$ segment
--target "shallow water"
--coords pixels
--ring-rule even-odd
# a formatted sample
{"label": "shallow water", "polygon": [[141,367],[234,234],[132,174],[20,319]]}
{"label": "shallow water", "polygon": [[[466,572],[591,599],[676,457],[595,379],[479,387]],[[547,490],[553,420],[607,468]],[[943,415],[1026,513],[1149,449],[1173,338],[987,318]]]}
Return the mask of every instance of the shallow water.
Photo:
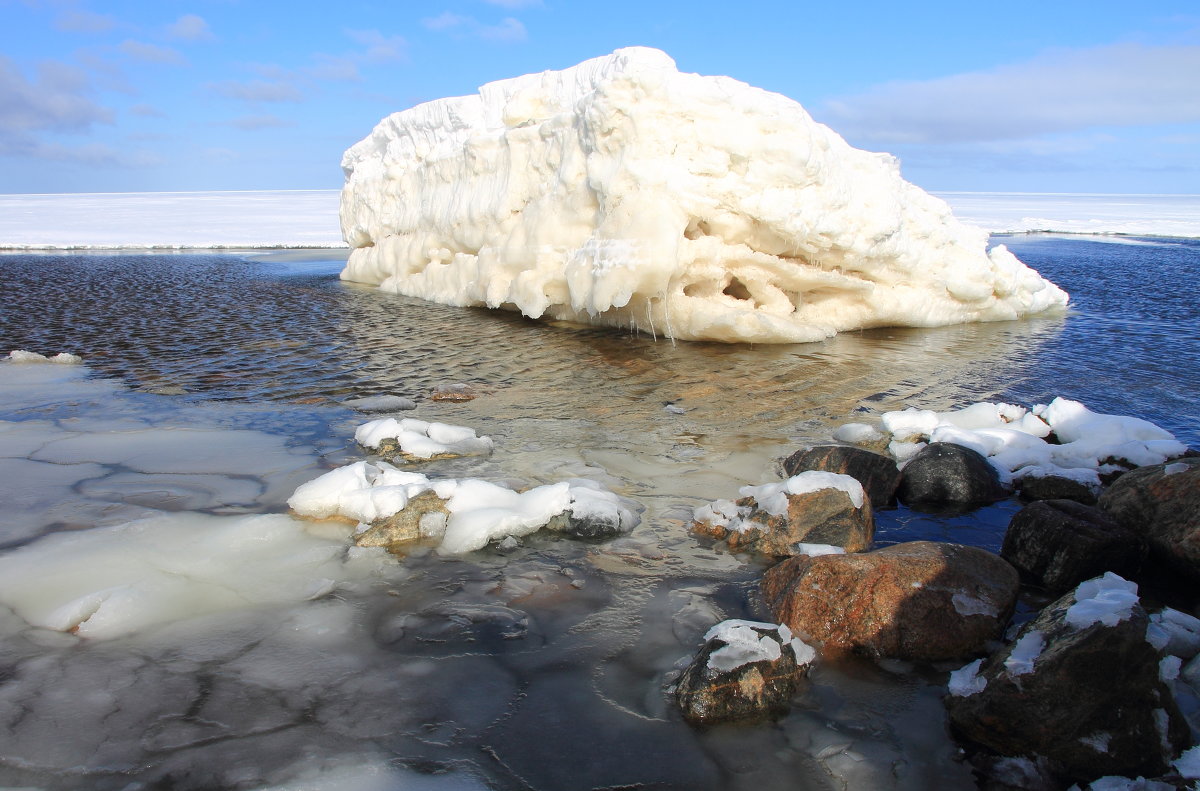
{"label": "shallow water", "polygon": [[[1073,294],[1074,311],[1066,317],[922,330],[875,330],[801,346],[752,347],[678,343],[594,329],[547,325],[505,313],[442,307],[340,283],[332,252],[259,256],[80,254],[0,257],[7,287],[0,296],[0,349],[80,353],[92,374],[5,392],[0,458],[10,473],[5,499],[18,504],[0,525],[0,545],[12,556],[40,544],[39,537],[163,514],[177,520],[198,512],[221,520],[283,510],[291,489],[326,468],[364,457],[349,439],[364,417],[338,405],[348,397],[397,393],[418,401],[414,416],[471,426],[497,441],[492,456],[430,463],[422,471],[527,485],[590,476],[642,506],[642,523],[629,537],[601,545],[533,536],[508,555],[490,549],[452,560],[428,552],[325,571],[337,585],[314,600],[282,599],[159,623],[103,641],[30,628],[0,607],[0,785],[72,789],[326,787],[335,788],[971,788],[974,783],[946,734],[941,702],[946,670],[858,662],[817,667],[791,715],[775,724],[694,730],[682,723],[664,690],[710,625],[726,617],[761,617],[755,563],[703,547],[685,532],[692,507],[778,477],[778,459],[806,442],[823,441],[837,424],[908,406],[940,409],[996,398],[1027,404],[1065,394],[1097,410],[1145,416],[1195,446],[1200,432],[1194,395],[1200,244],[1125,245],[1013,236],[1002,242]],[[896,510],[880,514],[879,544],[927,537],[997,548],[1014,505],[948,520]],[[461,404],[430,399],[438,384],[469,383],[479,397]]]}

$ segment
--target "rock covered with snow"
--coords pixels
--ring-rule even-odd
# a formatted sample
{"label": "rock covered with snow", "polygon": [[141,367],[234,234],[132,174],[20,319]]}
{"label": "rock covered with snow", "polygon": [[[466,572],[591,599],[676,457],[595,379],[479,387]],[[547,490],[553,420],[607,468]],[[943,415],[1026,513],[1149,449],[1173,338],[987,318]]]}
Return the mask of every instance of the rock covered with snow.
{"label": "rock covered with snow", "polygon": [[853,553],[869,547],[874,535],[874,518],[872,508],[860,482],[849,476],[830,472],[806,471],[781,482],[742,487],[738,501],[718,500],[695,509],[692,532],[726,542],[731,552],[752,551],[769,556],[782,557],[804,552],[812,545],[831,545]]}
{"label": "rock covered with snow", "polygon": [[1105,775],[1162,775],[1189,740],[1188,727],[1163,679],[1161,652],[1147,640],[1148,615],[1139,603],[1136,585],[1110,573],[1083,583],[1052,604],[1021,629],[1013,642],[984,660],[973,662],[952,675],[947,705],[953,730],[964,740],[1005,756],[1043,756],[1062,781],[1086,783]]}
{"label": "rock covered with snow", "polygon": [[858,438],[869,445],[888,440],[888,450],[904,469],[929,443],[946,443],[968,448],[985,457],[994,467],[1001,483],[1022,486],[1027,480],[1039,478],[1066,478],[1095,493],[1100,492],[1102,478],[1141,466],[1161,464],[1182,456],[1189,450],[1169,432],[1145,420],[1136,417],[1093,412],[1082,403],[1060,397],[1031,408],[1005,403],[979,402],[961,409],[938,412],[912,408],[884,413],[881,417],[881,431],[867,424],[853,423],[840,427],[836,434],[851,442]]}
{"label": "rock covered with snow", "polygon": [[847,475],[859,481],[874,508],[885,508],[895,504],[895,492],[900,480],[900,472],[892,458],[860,447],[844,445],[828,445],[801,449],[785,459],[782,465],[786,474],[792,476],[809,471],[819,471]]}
{"label": "rock covered with snow", "polygon": [[705,645],[681,676],[676,687],[676,698],[686,719],[697,724],[711,724],[723,721],[764,717],[785,713],[800,682],[815,659],[814,649],[795,637],[787,626],[741,620],[729,620],[716,625],[704,635]]}
{"label": "rock covered with snow", "polygon": [[797,633],[822,645],[826,651],[860,653],[875,657],[935,661],[981,653],[989,642],[999,637],[1015,603],[1019,583],[1017,571],[995,554],[974,547],[921,541],[894,545],[866,553],[792,557],[768,570],[761,584],[762,597],[776,618]]}
{"label": "rock covered with snow", "polygon": [[[438,551],[443,554],[461,554],[483,548],[491,541],[528,535],[546,527],[581,537],[602,537],[632,530],[639,518],[619,497],[589,480],[577,479],[534,487],[522,492],[479,479],[431,479],[423,474],[401,470],[387,463],[356,462],[333,470],[298,487],[287,503],[296,514],[320,519],[338,517],[360,523],[359,544],[392,548],[396,544],[424,538],[438,541]],[[608,526],[612,533],[602,533],[596,525]]]}
{"label": "rock covered with snow", "polygon": [[413,418],[384,418],[366,423],[356,428],[355,439],[359,444],[386,456],[399,456],[405,459],[423,461],[473,455],[485,455],[491,452],[494,444],[490,437],[479,437],[474,429],[437,422],[429,422]]}
{"label": "rock covered with snow", "polygon": [[1149,540],[1151,557],[1192,586],[1200,581],[1200,458],[1184,458],[1171,463],[1143,467],[1123,475],[1101,496],[1099,504],[1123,526],[1145,536]]}
{"label": "rock covered with snow", "polygon": [[1014,515],[1005,533],[1001,555],[1018,569],[1055,594],[1059,594],[1108,570],[1129,577],[1138,571],[1146,555],[1147,545],[1144,537],[1118,524],[1102,510],[1070,500],[1046,500],[1030,504]]}
{"label": "rock covered with snow", "polygon": [[475,95],[437,100],[389,116],[343,156],[342,230],[352,252],[342,278],[445,304],[517,309],[526,315],[632,328],[682,339],[767,342],[811,342],[845,330],[877,326],[935,326],[977,320],[1002,320],[1065,306],[1068,296],[999,246],[987,252],[987,234],[955,220],[946,204],[903,180],[893,157],[853,149],[791,99],[726,78],[680,73],[666,54],[647,48],[627,48],[558,72],[544,72],[483,85]]}

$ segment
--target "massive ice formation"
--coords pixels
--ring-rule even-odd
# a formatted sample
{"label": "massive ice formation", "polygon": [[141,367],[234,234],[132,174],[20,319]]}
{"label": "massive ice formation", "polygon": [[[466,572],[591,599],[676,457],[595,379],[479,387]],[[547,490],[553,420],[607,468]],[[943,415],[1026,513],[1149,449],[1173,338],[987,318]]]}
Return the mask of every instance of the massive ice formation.
{"label": "massive ice formation", "polygon": [[987,234],[955,221],[946,204],[903,180],[893,157],[854,149],[791,100],[728,78],[679,73],[668,55],[653,49],[630,48],[565,69],[490,83],[473,96],[436,100],[390,116],[345,154],[341,223],[352,253],[342,278],[446,304],[512,308],[529,315],[624,327],[686,339],[770,342],[813,341],[850,329],[895,325],[932,326],[979,320],[1010,319],[1064,305],[1068,296],[999,246],[986,252]]}

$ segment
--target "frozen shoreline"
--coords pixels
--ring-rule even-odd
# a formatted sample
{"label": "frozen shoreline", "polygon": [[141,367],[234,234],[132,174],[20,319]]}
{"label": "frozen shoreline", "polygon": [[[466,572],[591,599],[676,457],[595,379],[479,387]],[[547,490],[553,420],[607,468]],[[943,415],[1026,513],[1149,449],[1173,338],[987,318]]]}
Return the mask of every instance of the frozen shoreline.
{"label": "frozen shoreline", "polygon": [[[0,194],[0,251],[97,250],[195,250],[348,249],[338,229],[339,189],[324,190],[221,192],[31,194]],[[1129,236],[1200,238],[1200,195],[1113,195],[943,192],[933,194],[949,203],[959,219],[997,234],[1055,233],[1083,235],[1103,241]]]}

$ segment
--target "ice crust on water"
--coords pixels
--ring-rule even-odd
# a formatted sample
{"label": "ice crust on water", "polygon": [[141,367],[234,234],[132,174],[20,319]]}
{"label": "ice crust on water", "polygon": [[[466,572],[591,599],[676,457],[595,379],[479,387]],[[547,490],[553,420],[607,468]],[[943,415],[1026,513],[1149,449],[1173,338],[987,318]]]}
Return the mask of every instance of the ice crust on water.
{"label": "ice crust on water", "polygon": [[794,101],[731,79],[680,73],[666,53],[634,46],[562,71],[528,75],[483,85],[475,95],[437,100],[388,116],[343,156],[342,231],[352,251],[342,278],[446,304],[516,309],[529,316],[626,327],[677,338],[740,342],[800,342],[824,339],[839,331],[878,326],[936,326],[978,320],[1002,320],[1065,306],[1068,296],[999,246],[987,251],[987,233],[956,221],[945,203],[903,180],[893,157],[853,149]]}
{"label": "ice crust on water", "polygon": [[386,463],[357,462],[333,470],[298,487],[287,503],[297,514],[318,518],[339,516],[365,523],[391,516],[403,510],[411,499],[424,492],[432,492],[445,502],[449,514],[438,550],[441,554],[460,554],[480,549],[493,540],[528,535],[544,527],[554,518],[569,511],[577,517],[598,517],[615,520],[626,531],[636,526],[637,518],[614,493],[606,491],[593,481],[577,479],[539,486],[520,492],[486,481],[475,479],[431,479],[420,473],[404,471]]}
{"label": "ice crust on water", "polygon": [[[798,666],[804,666],[813,662],[816,655],[815,649],[794,636],[786,625],[733,619],[724,621],[712,627],[703,637],[706,642],[716,638],[726,644],[712,653],[708,660],[708,667],[718,672],[729,672],[750,663],[762,661],[776,661],[781,657],[783,648],[788,647],[792,652]],[[762,630],[775,631],[778,639],[761,634]]]}
{"label": "ice crust on water", "polygon": [[[1110,458],[1124,459],[1135,465],[1158,464],[1182,454],[1188,449],[1168,431],[1140,418],[1091,412],[1083,403],[1059,397],[1047,405],[1037,405],[1030,409],[1012,404],[980,402],[959,410],[939,412],[911,408],[882,414],[882,427],[893,435],[888,450],[902,463],[925,445],[918,440],[953,443],[977,451],[993,464],[1003,481],[1010,482],[1030,477],[1060,476],[1100,489],[1100,474],[1108,470],[1102,462]],[[1058,445],[1045,441],[1053,431]]]}
{"label": "ice crust on water", "polygon": [[0,602],[35,626],[97,638],[118,637],[158,623],[181,620],[209,613],[255,605],[305,601],[331,592],[341,580],[353,579],[371,566],[369,560],[347,561],[345,537],[325,538],[306,532],[302,523],[286,516],[217,517],[187,513],[157,517],[112,527],[52,534],[0,557]]}

